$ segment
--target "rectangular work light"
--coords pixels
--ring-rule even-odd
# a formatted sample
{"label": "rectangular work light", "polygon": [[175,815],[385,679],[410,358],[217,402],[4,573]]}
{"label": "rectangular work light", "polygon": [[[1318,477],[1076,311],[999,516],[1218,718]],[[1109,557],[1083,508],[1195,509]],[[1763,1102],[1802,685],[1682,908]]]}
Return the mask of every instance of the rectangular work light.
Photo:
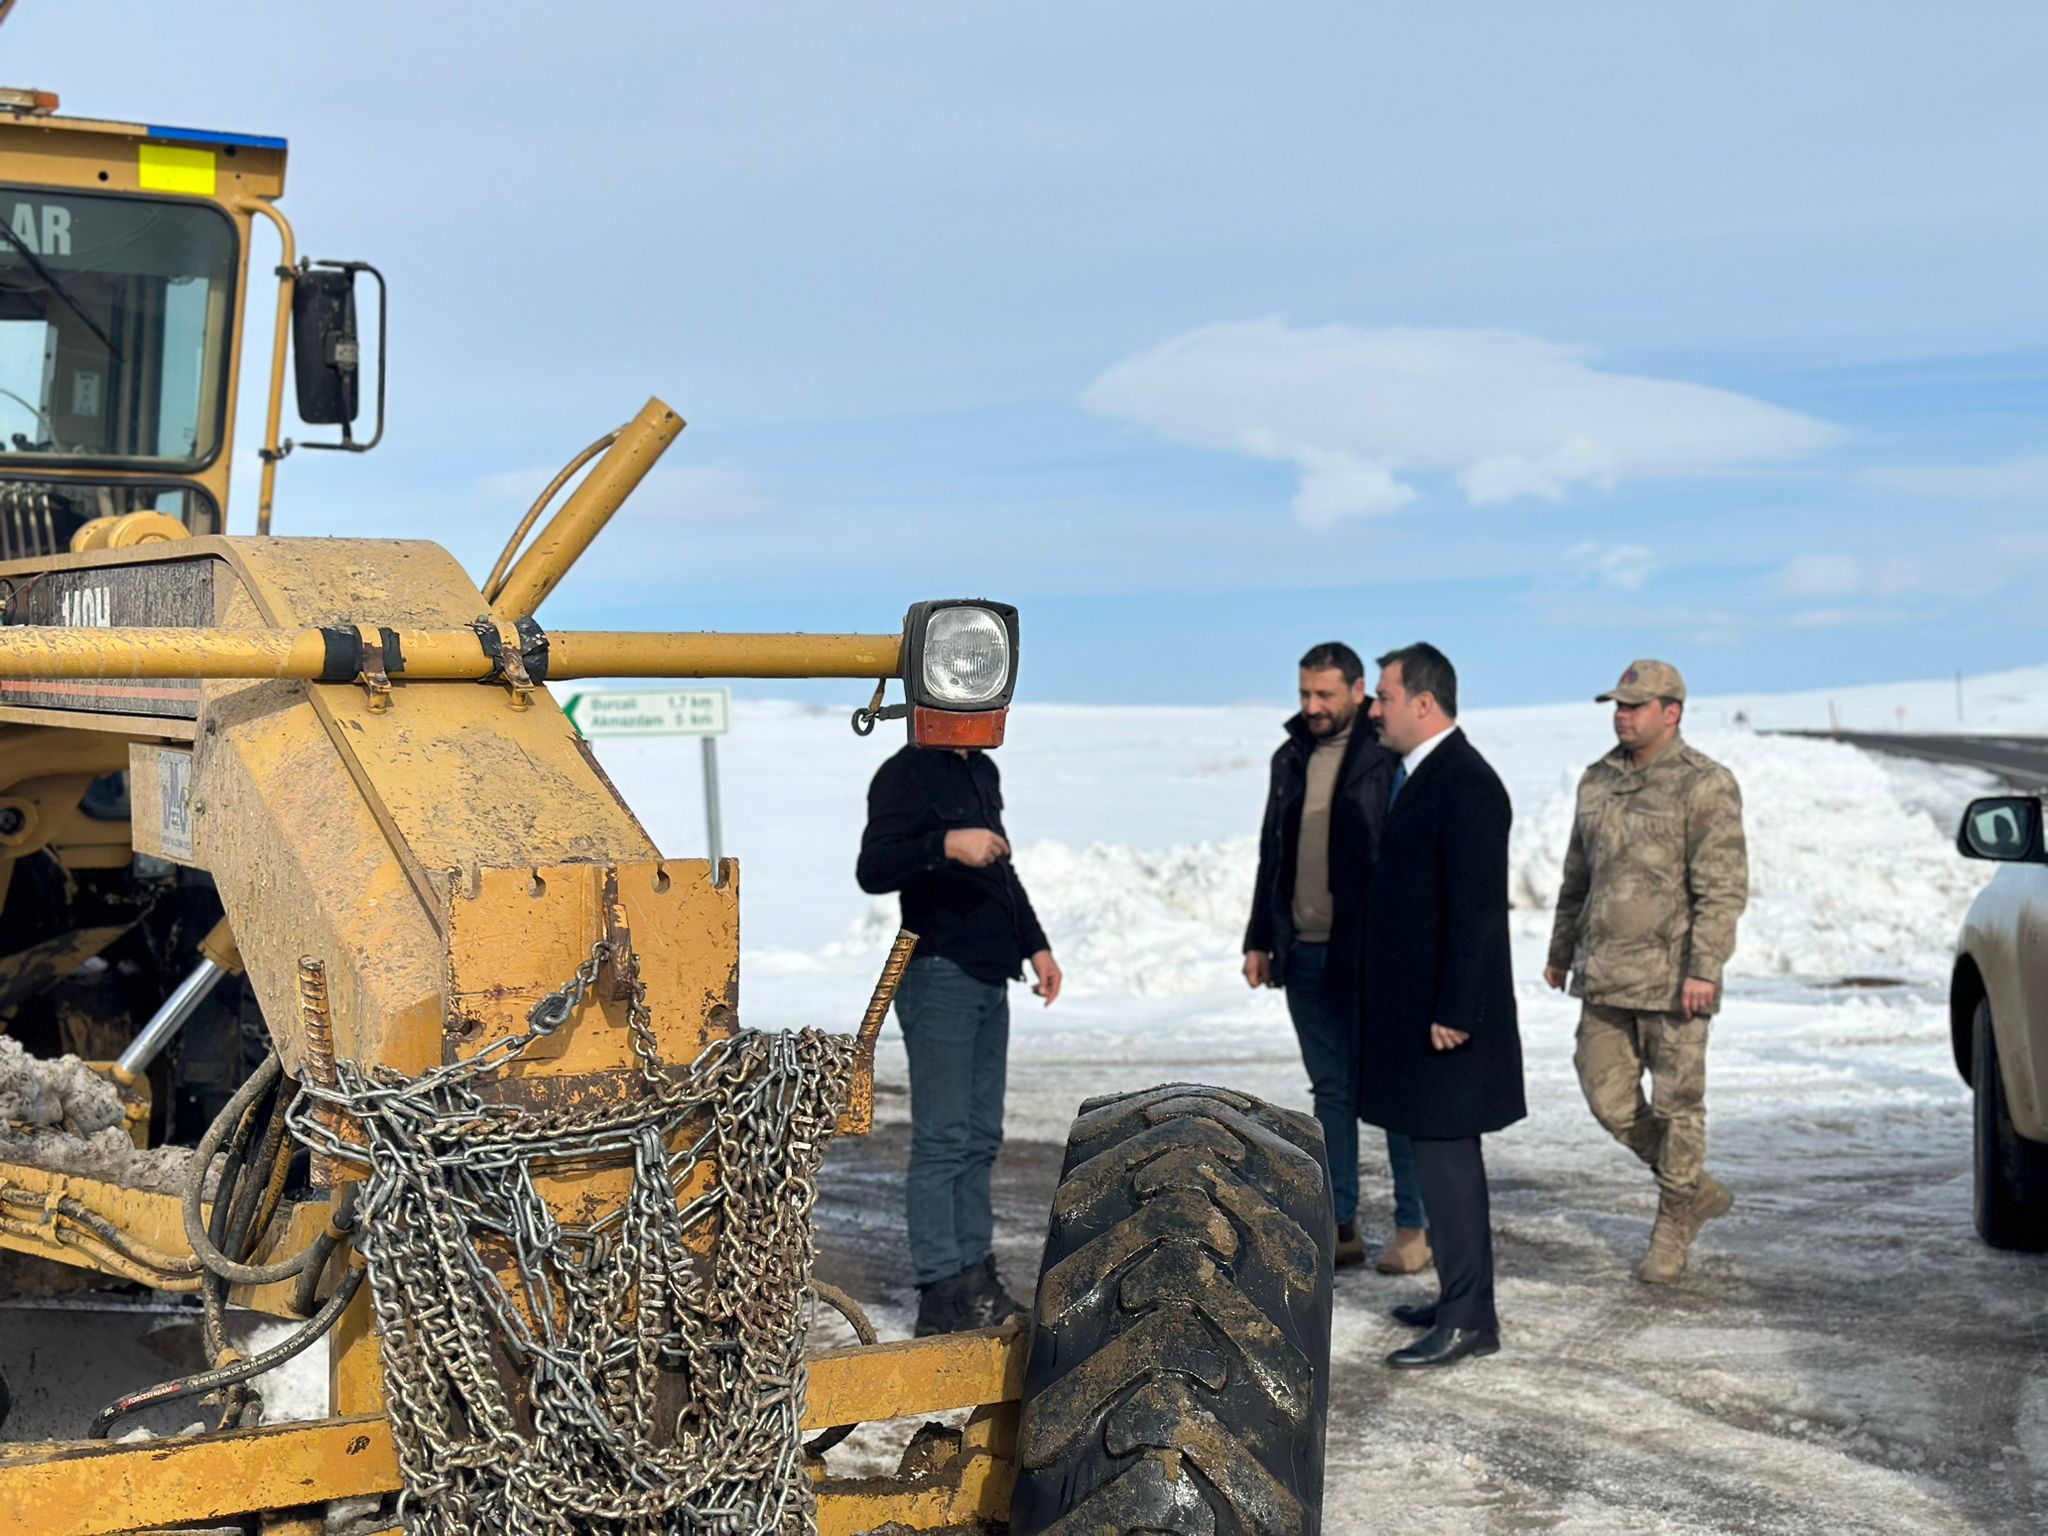
{"label": "rectangular work light", "polygon": [[914,603],[906,616],[902,667],[912,741],[921,746],[984,747],[1001,744],[1008,707],[1015,686],[1018,657],[1018,615],[1016,607],[977,598]]}

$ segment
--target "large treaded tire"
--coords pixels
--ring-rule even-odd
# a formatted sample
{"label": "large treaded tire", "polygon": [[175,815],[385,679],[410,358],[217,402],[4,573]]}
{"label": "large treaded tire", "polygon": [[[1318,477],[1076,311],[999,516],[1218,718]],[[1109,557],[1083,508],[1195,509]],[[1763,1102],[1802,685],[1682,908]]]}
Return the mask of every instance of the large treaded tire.
{"label": "large treaded tire", "polygon": [[1070,1136],[1036,1292],[1010,1521],[1011,1536],[1100,1536],[1139,1531],[1228,1536],[1314,1536],[1320,1525],[1332,1296],[1334,1225],[1322,1134],[1314,1119],[1231,1091],[1194,1085],[1173,1085],[1085,1102]]}
{"label": "large treaded tire", "polygon": [[2021,1138],[2011,1120],[1996,1049],[1993,1020],[1988,1000],[1979,1000],[1973,1019],[1974,1148],[1973,1167],[1975,1222],[1982,1241],[1995,1248],[2020,1251],[2048,1251],[2048,1146]]}

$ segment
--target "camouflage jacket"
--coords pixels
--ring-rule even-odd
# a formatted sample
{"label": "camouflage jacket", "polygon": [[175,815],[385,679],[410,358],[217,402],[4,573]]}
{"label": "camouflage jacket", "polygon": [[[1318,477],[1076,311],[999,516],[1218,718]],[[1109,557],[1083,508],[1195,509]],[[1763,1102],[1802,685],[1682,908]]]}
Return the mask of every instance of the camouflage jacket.
{"label": "camouflage jacket", "polygon": [[1728,770],[1675,737],[1653,761],[1638,771],[1619,747],[1589,767],[1580,782],[1549,952],[1548,966],[1571,971],[1571,992],[1596,1003],[1661,1012],[1680,1012],[1683,981],[1691,976],[1719,985],[1735,944],[1737,922],[1747,900],[1747,863],[1739,787]]}

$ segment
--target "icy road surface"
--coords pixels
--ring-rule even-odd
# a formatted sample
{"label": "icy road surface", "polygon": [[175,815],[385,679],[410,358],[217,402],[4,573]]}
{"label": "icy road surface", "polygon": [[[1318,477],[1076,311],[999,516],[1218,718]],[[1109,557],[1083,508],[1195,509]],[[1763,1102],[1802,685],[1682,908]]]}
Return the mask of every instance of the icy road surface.
{"label": "icy road surface", "polygon": [[[1942,989],[1957,921],[1987,872],[1953,853],[1955,813],[1986,782],[1969,773],[1871,757],[1829,742],[1759,737],[1737,727],[1826,725],[1826,696],[1695,701],[1687,734],[1734,769],[1745,788],[1755,890],[1710,1057],[1710,1165],[1738,1194],[1734,1214],[1706,1229],[1684,1284],[1653,1291],[1633,1279],[1655,1205],[1650,1179],[1591,1122],[1570,1068],[1574,1006],[1537,982],[1576,771],[1610,744],[1604,709],[1587,705],[1472,713],[1464,723],[1514,795],[1513,901],[1532,1116],[1490,1141],[1505,1348],[1500,1356],[1420,1379],[1385,1372],[1379,1357],[1410,1336],[1383,1313],[1428,1285],[1348,1271],[1338,1286],[1325,1529],[1344,1532],[2019,1532],[2048,1520],[2048,1260],[1990,1253],[1970,1230],[1969,1098],[1952,1065]],[[1051,1011],[1014,989],[1009,1144],[999,1169],[1000,1259],[1015,1288],[1030,1287],[1067,1123],[1082,1097],[1174,1079],[1223,1083],[1306,1108],[1306,1083],[1279,994],[1247,992],[1237,975],[1252,845],[1285,697],[1268,709],[1018,708],[1000,762],[1019,867],[1069,975],[1069,994]],[[742,1019],[753,1027],[853,1027],[894,929],[893,901],[872,902],[850,880],[868,776],[895,741],[854,739],[841,712],[742,702],[723,750],[727,847],[742,858]],[[902,1056],[892,1021],[880,1051],[878,1136],[834,1149],[821,1214],[822,1270],[871,1304],[888,1337],[907,1334],[912,1298],[899,1211],[905,1104]],[[695,742],[603,742],[605,765],[667,853],[702,854]],[[39,1358],[66,1360],[62,1389],[19,1409],[8,1435],[68,1433],[109,1394],[156,1378],[130,1346],[98,1345],[45,1313]],[[1971,682],[1972,726],[2048,731],[2048,668]],[[1844,695],[1845,723],[1879,724],[1902,701],[1922,729],[1954,698],[1950,680]],[[1388,1219],[1384,1157],[1366,1131],[1367,1229],[1382,1235]],[[22,1314],[0,1315],[0,1365],[21,1380]],[[865,1433],[834,1461],[883,1458],[902,1430]],[[301,1382],[280,1394],[296,1412],[319,1409]]]}

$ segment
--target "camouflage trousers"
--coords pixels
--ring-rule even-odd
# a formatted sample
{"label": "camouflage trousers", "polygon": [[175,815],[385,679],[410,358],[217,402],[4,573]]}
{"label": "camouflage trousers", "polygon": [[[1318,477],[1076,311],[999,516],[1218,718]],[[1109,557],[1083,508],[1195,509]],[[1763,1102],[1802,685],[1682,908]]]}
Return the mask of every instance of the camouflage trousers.
{"label": "camouflage trousers", "polygon": [[[1688,1021],[1681,1014],[1647,1012],[1588,1003],[1583,1005],[1574,1061],[1585,1098],[1601,1126],[1653,1168],[1660,1191],[1679,1199],[1691,1199],[1702,1176],[1706,1146],[1705,1063],[1710,1021],[1705,1015]],[[1647,1100],[1641,1084],[1646,1071],[1651,1081]]]}

